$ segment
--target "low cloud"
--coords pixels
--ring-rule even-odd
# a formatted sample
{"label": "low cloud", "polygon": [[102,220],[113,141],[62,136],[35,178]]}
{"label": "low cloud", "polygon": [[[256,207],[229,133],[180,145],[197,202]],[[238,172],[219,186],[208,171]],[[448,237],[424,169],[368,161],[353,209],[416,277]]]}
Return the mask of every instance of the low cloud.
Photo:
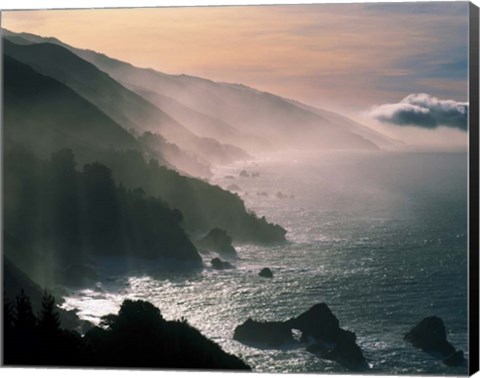
{"label": "low cloud", "polygon": [[459,129],[466,131],[468,122],[468,102],[458,102],[454,100],[442,100],[427,94],[410,94],[398,103],[381,105],[375,107],[370,111],[369,115],[382,122],[402,126],[415,126],[429,129],[433,129],[442,126]]}

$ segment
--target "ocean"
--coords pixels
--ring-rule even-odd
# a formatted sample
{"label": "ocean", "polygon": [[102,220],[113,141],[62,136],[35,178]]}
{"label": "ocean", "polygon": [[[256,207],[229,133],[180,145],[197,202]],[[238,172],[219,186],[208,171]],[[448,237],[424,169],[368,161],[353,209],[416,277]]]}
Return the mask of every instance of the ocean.
{"label": "ocean", "polygon": [[[253,161],[217,167],[210,182],[225,188],[235,183],[248,209],[286,228],[288,243],[268,246],[235,245],[239,257],[231,261],[237,269],[218,271],[211,268],[209,262],[216,254],[204,254],[205,269],[192,272],[169,272],[150,262],[148,270],[119,274],[113,264],[105,263],[102,280],[94,288],[68,291],[63,308],[77,308],[82,318],[98,323],[101,316],[117,311],[124,298],[146,299],[157,305],[166,319],[184,318],[227,351],[241,357],[257,372],[347,372],[337,363],[320,359],[295,345],[275,349],[246,346],[232,339],[234,328],[250,317],[259,320],[284,320],[298,315],[316,303],[325,302],[340,321],[341,327],[355,332],[369,364],[371,374],[467,374],[467,366],[447,367],[438,359],[415,348],[403,340],[403,335],[425,317],[435,315],[441,317],[445,324],[449,341],[468,355],[467,298],[468,261],[467,246],[468,209],[467,196],[467,153],[411,152],[339,152],[312,153],[294,153],[266,157]],[[272,268],[274,279],[260,278],[257,273],[264,267]],[[250,177],[239,177],[241,170],[246,170]]]}

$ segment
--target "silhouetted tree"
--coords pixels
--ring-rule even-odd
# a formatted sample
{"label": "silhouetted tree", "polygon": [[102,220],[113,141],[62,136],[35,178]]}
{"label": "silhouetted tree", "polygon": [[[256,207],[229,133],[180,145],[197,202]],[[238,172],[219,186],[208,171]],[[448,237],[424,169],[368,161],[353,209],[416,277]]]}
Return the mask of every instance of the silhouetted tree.
{"label": "silhouetted tree", "polygon": [[45,290],[43,295],[41,307],[42,307],[38,316],[38,325],[41,330],[45,332],[55,332],[59,330],[60,324],[60,316],[56,309],[55,302],[55,298],[49,293]]}
{"label": "silhouetted tree", "polygon": [[4,292],[3,314],[4,327],[4,331],[6,334],[11,332],[13,329],[15,322],[14,309],[14,305],[10,299],[6,297],[6,295]]}
{"label": "silhouetted tree", "polygon": [[28,331],[33,330],[36,326],[37,321],[32,309],[30,298],[26,295],[23,288],[20,293],[16,298],[15,307],[15,328],[22,330]]}
{"label": "silhouetted tree", "polygon": [[[45,291],[38,322],[36,322],[31,307],[30,300],[23,291],[17,297],[15,306],[20,320],[11,323],[10,331],[5,333],[4,342],[4,364],[9,365],[35,365],[132,367],[210,369],[250,369],[243,361],[236,357],[223,351],[217,344],[203,336],[199,331],[189,325],[185,319],[178,321],[165,321],[158,308],[146,301],[125,300],[117,314],[110,314],[102,319],[104,328],[94,327],[82,338],[77,332],[60,329],[53,296]],[[4,297],[5,320],[13,318],[12,305]]]}
{"label": "silhouetted tree", "polygon": [[110,330],[122,332],[129,328],[131,329],[144,330],[148,333],[162,325],[165,321],[158,308],[146,301],[139,300],[133,301],[128,299],[123,302],[117,315],[111,315],[103,319],[105,324]]}
{"label": "silhouetted tree", "polygon": [[[66,366],[91,364],[90,353],[81,337],[77,332],[60,329],[58,315],[55,310],[55,301],[51,295],[45,292],[42,303],[42,307],[37,321],[32,311],[30,300],[22,289],[16,299],[15,306],[16,315],[12,327],[4,335],[4,363],[10,365],[59,365]],[[4,297],[4,308],[8,308],[8,300]]]}
{"label": "silhouetted tree", "polygon": [[203,336],[199,331],[192,327],[183,319],[179,321],[166,321],[161,314],[159,309],[149,302],[138,300],[124,300],[117,315],[111,314],[102,318],[102,324],[105,328],[95,327],[85,335],[86,344],[90,345],[98,359],[97,364],[107,366],[144,367],[225,369],[250,369],[245,363],[236,357],[225,352],[215,343]]}

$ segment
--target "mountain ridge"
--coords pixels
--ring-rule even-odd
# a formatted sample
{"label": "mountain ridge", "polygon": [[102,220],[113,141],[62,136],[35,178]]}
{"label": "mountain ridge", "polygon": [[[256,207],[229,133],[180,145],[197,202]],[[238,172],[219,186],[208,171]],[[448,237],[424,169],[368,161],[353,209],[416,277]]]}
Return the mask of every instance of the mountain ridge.
{"label": "mountain ridge", "polygon": [[[388,138],[372,130],[367,132],[370,128],[339,114],[338,117],[331,117],[335,113],[311,107],[305,104],[240,84],[226,83],[184,74],[176,75],[166,74],[151,68],[140,68],[128,63],[91,50],[79,49],[68,45],[50,36],[50,40],[63,45],[70,50],[89,61],[137,93],[139,85],[145,90],[170,97],[181,104],[201,113],[221,120],[243,132],[254,132],[254,135],[278,142],[276,147],[285,148],[305,145],[309,148],[334,149],[367,149],[390,148],[392,144]],[[237,111],[233,106],[227,106],[225,99],[229,97],[238,97],[240,93],[249,93],[251,103]],[[32,43],[39,41],[43,38],[26,33],[19,35],[30,39]],[[277,133],[273,132],[267,123],[276,123]],[[200,93],[209,100],[198,99]],[[278,138],[278,130],[286,135]],[[255,113],[255,117],[248,117],[250,113]],[[208,87],[198,89],[198,85]],[[376,139],[376,143],[369,138]],[[261,104],[256,106],[255,101]],[[225,108],[223,112],[218,109]],[[378,141],[383,146],[378,146]]]}
{"label": "mountain ridge", "polygon": [[[11,42],[7,39],[4,43],[4,52],[29,65],[41,73],[54,78],[66,84],[86,99],[95,104],[106,114],[129,131],[141,132],[150,131],[162,134],[169,142],[177,145],[186,151],[190,151],[204,160],[211,163],[230,162],[237,159],[250,157],[245,152],[233,146],[224,145],[211,138],[199,137],[183,126],[169,115],[136,93],[126,88],[106,73],[101,71],[94,65],[61,46],[50,43],[38,43],[27,45],[19,45]],[[195,175],[200,172],[206,172],[208,168],[204,165],[187,172]],[[175,161],[171,161],[172,165],[175,165]]]}
{"label": "mountain ridge", "polygon": [[[139,141],[97,108],[69,87],[50,77],[41,74],[4,53],[3,57],[4,91],[4,152],[21,149],[42,159],[50,158],[51,154],[63,149],[72,149],[81,165],[100,163],[111,169],[114,180],[128,190],[134,190],[140,187],[150,196],[159,197],[166,201],[172,209],[179,209],[183,214],[183,224],[189,234],[204,234],[214,227],[222,226],[239,242],[267,243],[284,241],[286,231],[280,226],[268,223],[264,217],[260,218],[247,210],[243,201],[236,195],[199,179],[184,176],[156,159],[148,159],[139,145]],[[9,207],[11,215],[15,217],[18,212],[13,208]],[[37,173],[34,167],[29,167],[31,177]],[[9,200],[7,205],[16,206],[18,201]],[[11,182],[14,178],[5,176],[5,182]],[[11,158],[9,163],[14,163]]]}
{"label": "mountain ridge", "polygon": [[[93,104],[83,98],[70,88],[54,79],[34,71],[31,67],[20,62],[4,53],[3,60],[4,78],[4,125],[15,125],[15,127],[4,127],[4,135],[5,139],[17,144],[24,145],[44,157],[52,153],[55,149],[69,146],[79,148],[89,154],[106,148],[127,149],[139,150],[140,148],[134,137],[102,112]],[[45,113],[45,106],[53,103],[62,111]],[[42,134],[37,134],[38,128],[42,128]],[[25,108],[29,108],[28,117],[25,112]],[[58,129],[58,125],[62,125],[62,129]],[[50,94],[48,99],[45,94]],[[31,137],[35,133],[37,137]]]}

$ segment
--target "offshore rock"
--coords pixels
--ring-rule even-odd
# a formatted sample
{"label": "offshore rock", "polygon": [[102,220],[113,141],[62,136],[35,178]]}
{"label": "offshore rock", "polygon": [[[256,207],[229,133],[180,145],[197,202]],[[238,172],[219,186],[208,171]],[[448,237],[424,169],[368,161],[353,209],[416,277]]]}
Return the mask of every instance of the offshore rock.
{"label": "offshore rock", "polygon": [[261,277],[268,278],[273,278],[273,273],[269,268],[265,267],[259,272],[259,276]]}
{"label": "offshore rock", "polygon": [[222,261],[222,260],[218,258],[215,258],[211,260],[211,264],[213,269],[221,270],[226,269],[233,269],[234,267],[233,265],[226,261]]}
{"label": "offshore rock", "polygon": [[445,327],[442,319],[436,316],[426,317],[421,321],[407,333],[405,334],[404,339],[409,342],[414,346],[428,353],[439,354],[444,358],[443,362],[447,365],[452,366],[457,366],[463,363],[463,352],[460,350],[456,351],[452,344],[449,343],[447,339]]}
{"label": "offshore rock", "polygon": [[232,238],[228,235],[226,231],[215,227],[210,230],[207,235],[197,242],[197,247],[206,249],[222,254],[226,254],[235,255],[236,251],[232,244]]}
{"label": "offshore rock", "polygon": [[443,360],[443,363],[448,366],[460,366],[464,361],[464,354],[462,350],[457,350],[451,354]]}
{"label": "offshore rock", "polygon": [[300,342],[309,343],[306,350],[322,358],[335,361],[349,369],[356,370],[368,367],[361,348],[356,343],[356,335],[352,332],[340,328],[338,320],[325,303],[315,305],[297,317],[285,321],[263,322],[250,319],[235,328],[234,339],[245,343],[261,343],[270,346],[277,346],[295,341],[292,330],[297,330],[301,332]]}
{"label": "offshore rock", "polygon": [[286,322],[260,322],[249,318],[246,322],[236,327],[234,333],[234,339],[241,342],[250,343],[258,343],[265,344],[269,346],[277,346],[294,341],[292,334],[291,329]]}

